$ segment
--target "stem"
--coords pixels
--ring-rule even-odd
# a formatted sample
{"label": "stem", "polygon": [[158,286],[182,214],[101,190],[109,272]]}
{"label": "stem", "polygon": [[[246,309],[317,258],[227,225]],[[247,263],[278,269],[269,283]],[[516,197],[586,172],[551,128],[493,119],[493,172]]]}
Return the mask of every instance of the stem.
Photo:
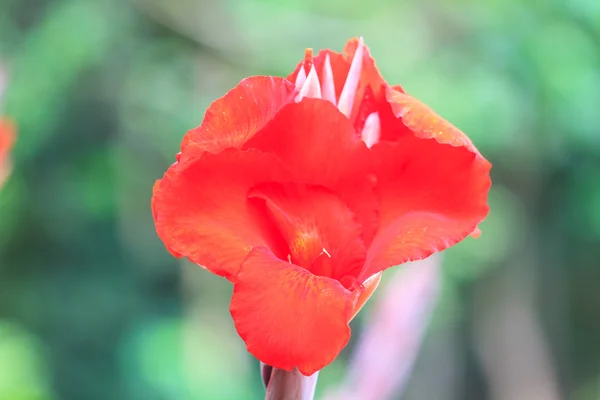
{"label": "stem", "polygon": [[313,400],[318,377],[318,372],[308,377],[303,375],[295,368],[290,372],[274,368],[272,368],[271,374],[268,380],[266,395],[265,400]]}

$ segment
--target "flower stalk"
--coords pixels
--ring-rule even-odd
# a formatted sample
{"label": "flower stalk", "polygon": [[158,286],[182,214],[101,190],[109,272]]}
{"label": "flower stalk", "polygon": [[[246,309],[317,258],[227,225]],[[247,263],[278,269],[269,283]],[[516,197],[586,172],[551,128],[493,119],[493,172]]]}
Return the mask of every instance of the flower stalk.
{"label": "flower stalk", "polygon": [[266,395],[265,400],[313,400],[318,378],[318,371],[309,377],[302,374],[295,368],[289,372],[281,369],[273,368],[267,365],[261,363],[261,369],[262,375],[266,388]]}

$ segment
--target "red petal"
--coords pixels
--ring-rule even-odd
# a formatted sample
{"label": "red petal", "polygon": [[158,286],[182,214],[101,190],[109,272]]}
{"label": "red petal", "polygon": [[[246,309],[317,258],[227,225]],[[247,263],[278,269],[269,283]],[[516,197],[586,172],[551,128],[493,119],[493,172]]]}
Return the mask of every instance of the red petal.
{"label": "red petal", "polygon": [[231,303],[231,312],[237,331],[246,344],[248,351],[261,361],[276,368],[287,370],[297,367],[302,374],[308,376],[328,365],[349,341],[350,331],[348,324],[358,292],[353,293],[343,288],[338,281],[314,275],[302,268],[278,259],[266,250],[257,248],[249,254],[234,282],[234,291]]}
{"label": "red petal", "polygon": [[247,193],[250,187],[264,181],[276,181],[285,177],[285,168],[273,157],[254,150],[244,151],[230,149],[218,154],[205,153],[201,156],[183,163],[177,163],[168,170],[158,186],[153,199],[156,227],[158,234],[170,251],[186,256],[192,261],[203,266],[214,273],[228,278],[235,275],[245,257],[254,246],[267,246],[278,255],[285,256],[285,246],[277,232],[247,201]]}
{"label": "red petal", "polygon": [[0,188],[11,171],[11,167],[9,161],[9,153],[11,149],[14,144],[15,138],[15,129],[13,125],[9,121],[5,120],[0,120]]}
{"label": "red petal", "polygon": [[440,143],[464,147],[481,158],[483,162],[488,163],[487,160],[483,159],[468,137],[464,133],[437,114],[427,106],[415,98],[407,94],[390,88],[387,93],[387,97],[395,116],[401,119],[403,125],[410,129],[417,138],[434,138]]}
{"label": "red petal", "polygon": [[424,258],[435,252],[440,251],[462,240],[473,231],[488,213],[487,196],[491,183],[489,175],[490,163],[482,157],[465,135],[415,99],[397,91],[392,97],[392,106],[405,125],[411,129],[414,135],[404,135],[394,143],[380,142],[371,149],[377,164],[376,168],[381,199],[379,230],[368,251],[368,256],[363,277],[369,276],[388,267]]}
{"label": "red petal", "polygon": [[360,291],[360,295],[358,297],[353,311],[352,318],[354,318],[362,308],[377,288],[381,280],[382,272],[380,272],[368,278],[362,284],[364,289]]}
{"label": "red petal", "polygon": [[353,214],[339,198],[323,187],[294,184],[272,184],[261,185],[250,192],[248,196],[264,200],[269,214],[288,245],[292,262],[309,270],[314,274],[339,280],[348,275],[356,277],[363,267],[366,255],[366,249],[360,237],[361,230],[354,218]]}
{"label": "red petal", "polygon": [[[202,124],[198,127],[189,131],[185,136],[181,145],[182,151],[186,150],[183,155],[188,157],[205,151],[217,153],[227,148],[239,148],[258,131],[285,105],[293,101],[297,92],[293,84],[282,78],[266,76],[257,76],[244,79],[233,89],[210,105],[205,114]],[[189,145],[192,148],[186,149]]]}
{"label": "red petal", "polygon": [[246,143],[245,148],[255,148],[278,157],[292,172],[294,181],[324,186],[330,189],[340,197],[356,215],[363,228],[365,243],[369,243],[373,236],[377,221],[377,202],[373,190],[372,169],[369,152],[364,144],[354,133],[354,129],[346,117],[330,102],[318,99],[304,99],[299,103],[286,105],[264,129]]}
{"label": "red petal", "polygon": [[6,120],[0,120],[0,164],[7,155],[9,151],[12,147],[14,143],[15,139],[15,129],[13,124]]}
{"label": "red petal", "polygon": [[476,227],[470,234],[471,237],[476,239],[480,237],[481,233],[482,233],[479,227]]}
{"label": "red petal", "polygon": [[[153,186],[153,191],[151,201],[151,207],[153,218],[156,222],[157,218],[157,213],[155,201],[156,198],[155,195],[157,192],[161,182],[160,180],[157,180]],[[165,246],[166,248],[172,256],[178,258],[182,257],[182,255],[172,250],[168,247]]]}

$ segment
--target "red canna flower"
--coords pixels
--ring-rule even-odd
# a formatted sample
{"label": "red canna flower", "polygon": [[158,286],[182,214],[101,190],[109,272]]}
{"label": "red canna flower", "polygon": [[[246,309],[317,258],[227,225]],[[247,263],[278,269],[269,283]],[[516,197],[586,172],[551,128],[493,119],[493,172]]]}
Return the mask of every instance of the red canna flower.
{"label": "red canna flower", "polygon": [[14,128],[12,124],[5,120],[0,120],[0,184],[1,186],[10,170],[8,158],[10,149],[11,149],[14,143],[15,137]]}
{"label": "red canna flower", "polygon": [[464,134],[398,86],[389,86],[383,79],[361,38],[349,40],[343,54],[324,49],[314,58],[311,49],[288,78],[261,76],[247,78],[208,108],[201,126],[186,133],[176,162],[155,185],[152,206],[157,232],[169,251],[231,281],[235,285],[230,309],[237,331],[246,344],[249,352],[268,365],[287,370],[296,367],[307,376],[329,364],[348,342],[351,333],[348,324],[376,288],[383,270],[409,261],[422,259],[457,243],[473,232],[488,213],[487,196],[491,184],[489,176],[490,165]]}

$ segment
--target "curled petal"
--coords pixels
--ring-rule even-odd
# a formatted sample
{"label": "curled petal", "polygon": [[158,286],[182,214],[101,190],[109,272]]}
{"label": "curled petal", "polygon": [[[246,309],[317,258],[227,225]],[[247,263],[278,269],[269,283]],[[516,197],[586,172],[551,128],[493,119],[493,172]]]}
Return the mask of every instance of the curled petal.
{"label": "curled petal", "polygon": [[244,79],[224,96],[211,104],[205,114],[202,124],[198,127],[189,131],[185,136],[181,144],[182,160],[205,152],[217,153],[227,148],[239,148],[258,131],[264,127],[283,106],[294,101],[297,92],[295,86],[290,82],[282,78],[266,76],[256,76]]}
{"label": "curled petal", "polygon": [[244,151],[230,149],[218,154],[204,153],[199,157],[176,164],[170,168],[156,187],[152,202],[157,232],[169,251],[184,256],[214,273],[231,279],[236,273],[249,251],[256,246],[265,246],[284,258],[287,253],[285,245],[272,225],[247,203],[247,194],[249,189],[262,181],[275,181],[288,179],[284,167],[273,157],[254,150]]}
{"label": "curled petal", "polygon": [[391,106],[394,115],[401,120],[402,124],[412,131],[416,137],[423,138],[434,138],[437,142],[454,146],[461,146],[480,157],[482,161],[488,163],[482,157],[469,138],[464,133],[437,114],[422,102],[407,94],[394,89],[387,90],[387,98]]}
{"label": "curled petal", "polygon": [[377,288],[381,280],[382,273],[380,272],[366,279],[362,284],[363,289],[358,297],[353,311],[352,318],[354,318],[366,303],[371,296]]}
{"label": "curled petal", "polygon": [[396,142],[380,142],[372,148],[381,199],[379,230],[369,249],[363,276],[368,276],[395,265],[425,258],[434,253],[445,249],[457,243],[473,232],[488,213],[487,197],[491,184],[489,173],[491,166],[480,154],[464,134],[421,103],[402,93],[396,92],[390,97],[392,106],[399,118],[396,122],[410,128],[411,134],[403,134]]}
{"label": "curled petal", "polygon": [[350,337],[349,321],[359,292],[349,292],[337,280],[313,275],[305,269],[281,260],[274,256],[266,249],[256,248],[248,256],[234,282],[234,290],[230,309],[237,331],[246,344],[248,351],[261,361],[276,368],[288,371],[295,367],[305,376],[311,375],[330,363],[348,342]]}

